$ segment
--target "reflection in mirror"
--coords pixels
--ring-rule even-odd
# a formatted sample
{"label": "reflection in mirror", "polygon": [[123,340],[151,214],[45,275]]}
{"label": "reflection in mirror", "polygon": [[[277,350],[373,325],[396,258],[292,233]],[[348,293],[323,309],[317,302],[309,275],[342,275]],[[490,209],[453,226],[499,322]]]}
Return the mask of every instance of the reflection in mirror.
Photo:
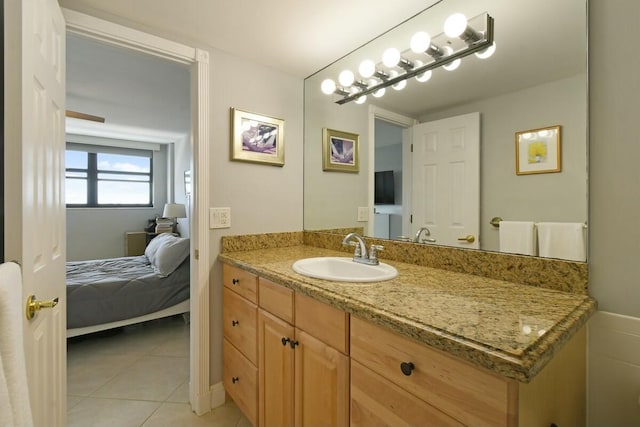
{"label": "reflection in mirror", "polygon": [[[530,0],[514,2],[499,0],[443,0],[306,79],[305,85],[304,224],[306,230],[364,227],[367,235],[395,239],[405,236],[410,239],[424,225],[432,232],[425,244],[443,244],[499,251],[499,230],[489,223],[494,216],[513,221],[587,222],[587,37],[586,0]],[[326,78],[337,79],[341,71],[348,69],[357,73],[359,64],[366,58],[380,63],[382,54],[388,47],[407,48],[412,35],[420,30],[440,34],[445,19],[456,11],[471,17],[487,13],[495,19],[496,52],[490,59],[479,59],[472,55],[463,59],[455,72],[436,68],[428,82],[421,83],[412,78],[401,92],[387,88],[383,97],[367,96],[366,103],[337,105],[338,95],[324,95],[319,87]],[[458,229],[453,241],[446,242],[442,234],[446,224],[453,224],[453,228],[468,220],[450,217],[429,223],[415,220],[420,203],[435,211],[435,204],[424,202],[425,194],[411,148],[429,136],[417,138],[416,128],[427,126],[420,135],[429,135],[435,125],[476,114],[478,121],[465,125],[465,138],[474,130],[478,136],[477,170],[467,186],[477,187],[477,203],[466,187],[450,205],[476,206],[477,230]],[[557,126],[561,129],[561,172],[516,175],[515,134],[525,130]],[[330,128],[359,135],[360,146],[359,174],[322,171],[322,128]],[[385,171],[393,171],[394,203],[375,203],[375,178]]]}

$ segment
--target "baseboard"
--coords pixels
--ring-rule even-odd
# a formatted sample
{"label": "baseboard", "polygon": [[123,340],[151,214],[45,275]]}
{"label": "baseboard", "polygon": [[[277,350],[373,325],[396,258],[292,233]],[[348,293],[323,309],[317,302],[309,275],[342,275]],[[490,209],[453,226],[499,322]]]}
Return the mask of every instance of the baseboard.
{"label": "baseboard", "polygon": [[226,399],[225,389],[222,382],[219,382],[211,386],[210,391],[210,407],[215,408],[224,404]]}

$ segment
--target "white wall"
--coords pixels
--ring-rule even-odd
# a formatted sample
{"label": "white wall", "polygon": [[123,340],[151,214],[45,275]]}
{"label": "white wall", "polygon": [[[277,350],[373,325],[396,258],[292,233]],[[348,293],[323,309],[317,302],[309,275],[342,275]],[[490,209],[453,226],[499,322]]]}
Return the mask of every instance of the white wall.
{"label": "white wall", "polygon": [[[499,250],[499,230],[489,224],[491,218],[498,216],[506,220],[529,221],[552,221],[583,222],[587,221],[587,107],[586,74],[572,77],[507,94],[482,100],[420,117],[420,123],[477,111],[481,112],[481,176],[480,221],[481,249]],[[562,172],[556,173],[517,176],[515,172],[515,132],[544,127],[561,124]]]}
{"label": "white wall", "polygon": [[640,320],[640,228],[637,223],[640,216],[640,173],[637,165],[640,158],[640,105],[637,100],[640,93],[640,60],[636,40],[640,3],[635,0],[590,0],[589,56],[590,124],[590,156],[589,216],[590,224],[589,281],[590,293],[597,301],[600,310],[627,317],[613,318],[617,323],[594,320],[591,324],[589,338],[589,426],[640,425],[640,407],[637,400],[640,393],[638,324]]}
{"label": "white wall", "polygon": [[[369,169],[368,160],[370,147],[373,145],[368,133],[368,104],[359,105],[353,102],[343,105],[335,104],[331,96],[324,95],[320,90],[321,76],[316,75],[307,79],[305,87],[305,115],[304,138],[305,142],[304,171],[305,190],[304,195],[304,227],[309,230],[331,228],[366,226],[365,222],[357,222],[357,208],[369,206],[367,193]],[[322,128],[326,128],[359,134],[359,173],[348,173],[322,170]]]}
{"label": "white wall", "polygon": [[[221,264],[215,260],[221,249],[220,238],[224,235],[296,231],[303,230],[303,80],[214,49],[210,51],[211,73],[211,192],[210,196],[212,207],[231,207],[231,229],[211,230],[211,335],[212,355],[211,378],[213,384],[221,381],[222,301]],[[281,167],[233,161],[229,161],[230,133],[230,107],[235,107],[242,110],[284,119],[285,166]]]}
{"label": "white wall", "polygon": [[163,207],[167,200],[167,149],[164,145],[160,151],[155,151],[153,160],[154,180],[154,206],[150,208],[66,208],[67,234],[67,261],[108,258],[125,256],[125,231],[144,231],[149,219],[162,215]]}

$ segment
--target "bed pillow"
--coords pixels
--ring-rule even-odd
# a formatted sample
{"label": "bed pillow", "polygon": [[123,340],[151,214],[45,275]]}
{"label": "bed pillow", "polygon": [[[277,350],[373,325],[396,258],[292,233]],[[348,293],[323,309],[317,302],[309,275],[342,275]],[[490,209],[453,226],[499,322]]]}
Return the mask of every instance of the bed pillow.
{"label": "bed pillow", "polygon": [[172,239],[164,239],[161,245],[159,246],[151,263],[157,275],[161,277],[165,277],[169,275],[182,264],[189,254],[190,248],[189,239],[172,236]]}
{"label": "bed pillow", "polygon": [[165,240],[168,240],[174,237],[176,237],[169,233],[163,233],[158,235],[150,241],[146,248],[144,253],[147,258],[152,265],[154,260],[154,259],[159,248],[161,246],[164,244]]}

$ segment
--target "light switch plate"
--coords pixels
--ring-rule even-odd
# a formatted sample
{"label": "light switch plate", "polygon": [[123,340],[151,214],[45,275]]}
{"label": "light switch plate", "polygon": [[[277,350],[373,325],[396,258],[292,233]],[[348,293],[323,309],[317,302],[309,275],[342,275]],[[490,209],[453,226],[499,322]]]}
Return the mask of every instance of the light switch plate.
{"label": "light switch plate", "polygon": [[368,207],[358,207],[357,214],[357,221],[360,222],[366,222],[368,221],[369,209]]}
{"label": "light switch plate", "polygon": [[229,228],[231,227],[231,215],[229,207],[220,207],[218,208],[210,208],[210,229]]}

